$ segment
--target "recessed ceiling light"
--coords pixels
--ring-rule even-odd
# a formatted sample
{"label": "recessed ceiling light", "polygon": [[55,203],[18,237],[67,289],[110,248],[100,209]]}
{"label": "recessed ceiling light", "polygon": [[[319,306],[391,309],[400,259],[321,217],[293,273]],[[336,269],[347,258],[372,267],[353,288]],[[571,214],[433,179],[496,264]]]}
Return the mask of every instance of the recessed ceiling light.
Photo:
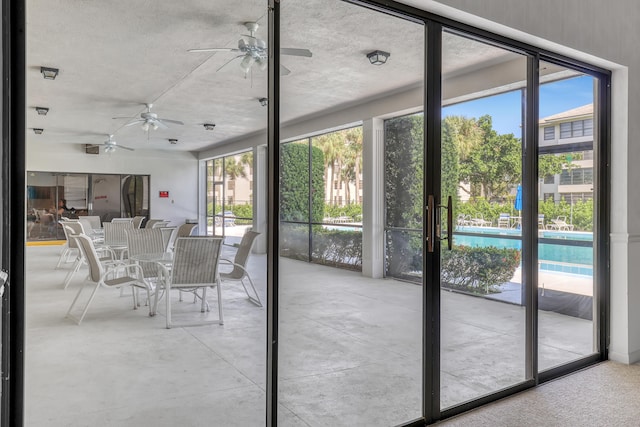
{"label": "recessed ceiling light", "polygon": [[203,125],[206,130],[214,130],[214,129],[216,125],[214,124],[208,123],[204,123]]}
{"label": "recessed ceiling light", "polygon": [[170,144],[174,145],[177,144],[178,140],[179,139],[169,139],[167,140],[171,143]]}
{"label": "recessed ceiling light", "polygon": [[46,79],[54,80],[57,76],[59,72],[59,69],[55,68],[45,67],[41,67],[40,71],[44,75],[42,76]]}
{"label": "recessed ceiling light", "polygon": [[49,108],[44,107],[40,107],[36,106],[35,109],[39,115],[47,115]]}
{"label": "recessed ceiling light", "polygon": [[33,128],[34,133],[39,135],[43,133],[43,129],[41,128]]}
{"label": "recessed ceiling light", "polygon": [[378,50],[375,50],[375,51],[367,53],[366,55],[372,65],[381,65],[387,62],[387,60],[390,55],[390,53]]}

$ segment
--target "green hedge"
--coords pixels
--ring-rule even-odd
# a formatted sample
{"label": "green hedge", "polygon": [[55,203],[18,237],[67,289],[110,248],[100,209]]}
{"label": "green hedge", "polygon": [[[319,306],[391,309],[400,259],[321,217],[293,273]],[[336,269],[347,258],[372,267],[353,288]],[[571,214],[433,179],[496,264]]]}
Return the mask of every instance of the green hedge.
{"label": "green hedge", "polygon": [[499,292],[497,286],[511,280],[520,262],[520,251],[516,249],[503,249],[491,246],[485,247],[456,246],[450,251],[443,251],[441,261],[441,279],[443,287],[479,294],[486,294]]}
{"label": "green hedge", "polygon": [[[317,147],[311,147],[311,174],[312,192],[309,191],[309,145],[296,143],[281,144],[281,168],[280,191],[280,218],[285,221],[304,221],[321,222],[324,216],[324,156],[322,150]],[[311,193],[311,215],[309,215],[309,197]]]}
{"label": "green hedge", "polygon": [[[563,200],[558,203],[548,199],[549,201],[539,202],[539,213],[545,215],[544,221],[546,225],[559,216],[566,216],[567,223],[572,222],[576,231],[593,231],[593,200],[573,202],[573,206]],[[469,215],[471,218],[475,218],[478,214],[482,214],[485,220],[492,221],[494,226],[497,225],[497,219],[500,213],[509,213],[514,215],[518,212],[513,209],[513,202],[503,203],[489,203],[485,198],[478,198],[471,201],[458,204],[454,219],[461,214]]]}
{"label": "green hedge", "polygon": [[[321,264],[350,269],[361,270],[362,260],[362,233],[354,231],[329,230],[319,226],[313,226],[312,243],[312,261]],[[288,225],[280,232],[280,254],[285,257],[307,261],[309,257],[309,230],[307,226]]]}

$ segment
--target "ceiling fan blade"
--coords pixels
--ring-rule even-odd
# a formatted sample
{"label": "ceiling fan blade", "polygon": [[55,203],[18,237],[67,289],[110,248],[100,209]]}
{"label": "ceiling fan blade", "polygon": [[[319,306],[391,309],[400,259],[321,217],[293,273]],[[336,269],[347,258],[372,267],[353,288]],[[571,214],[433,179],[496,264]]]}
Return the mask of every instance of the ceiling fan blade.
{"label": "ceiling fan blade", "polygon": [[159,118],[158,121],[165,123],[170,123],[180,125],[184,125],[184,123],[182,121],[166,119],[162,118]]}
{"label": "ceiling fan blade", "polygon": [[205,48],[201,49],[189,49],[188,52],[196,53],[203,52],[239,52],[240,50],[236,48]]}
{"label": "ceiling fan blade", "polygon": [[130,116],[128,117],[112,117],[112,119],[128,119],[130,120],[136,118],[135,116]]}
{"label": "ceiling fan blade", "polygon": [[312,57],[312,55],[311,51],[307,49],[291,48],[281,48],[280,51],[282,55],[302,56],[305,57]]}
{"label": "ceiling fan blade", "polygon": [[216,70],[216,72],[220,71],[221,69],[236,59],[241,58],[245,56],[245,54],[241,54],[243,55],[239,55],[231,59],[225,63]]}
{"label": "ceiling fan blade", "polygon": [[159,127],[163,129],[168,129],[168,127],[164,122],[163,124],[163,120],[159,119],[156,119],[154,122],[157,127]]}
{"label": "ceiling fan blade", "polygon": [[144,122],[144,120],[139,119],[134,121],[133,121],[124,125],[126,127],[131,126]]}
{"label": "ceiling fan blade", "polygon": [[115,147],[120,149],[124,149],[130,151],[136,151],[132,148],[126,147],[127,146],[117,145],[112,145]]}
{"label": "ceiling fan blade", "polygon": [[280,65],[280,74],[284,76],[289,74],[292,72],[289,69],[282,65]]}

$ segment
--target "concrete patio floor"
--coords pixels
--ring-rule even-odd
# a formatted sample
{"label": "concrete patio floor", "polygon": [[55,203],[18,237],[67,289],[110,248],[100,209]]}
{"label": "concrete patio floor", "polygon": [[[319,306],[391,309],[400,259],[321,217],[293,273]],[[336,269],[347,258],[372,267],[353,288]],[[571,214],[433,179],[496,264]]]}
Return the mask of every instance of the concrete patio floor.
{"label": "concrete patio floor", "polygon": [[[100,289],[81,327],[63,317],[83,280],[80,273],[66,291],[60,287],[69,266],[54,270],[61,247],[57,246],[27,247],[26,390],[26,426],[190,425],[243,426],[264,424],[265,402],[266,309],[251,305],[239,284],[223,284],[225,324],[166,329],[163,307],[156,317],[149,317],[145,306],[132,311],[130,296],[115,290]],[[421,286],[393,280],[374,280],[363,277],[358,273],[285,259],[281,261],[279,349],[279,426],[393,426],[421,416],[422,319]],[[442,292],[442,403],[445,408],[524,380],[524,307],[450,292]],[[592,353],[592,322],[548,312],[540,312],[540,364],[543,369]],[[264,302],[266,256],[253,257],[249,268]],[[196,319],[202,315],[188,297],[180,304],[175,294],[177,315]],[[217,315],[217,304],[212,294],[211,313]]]}

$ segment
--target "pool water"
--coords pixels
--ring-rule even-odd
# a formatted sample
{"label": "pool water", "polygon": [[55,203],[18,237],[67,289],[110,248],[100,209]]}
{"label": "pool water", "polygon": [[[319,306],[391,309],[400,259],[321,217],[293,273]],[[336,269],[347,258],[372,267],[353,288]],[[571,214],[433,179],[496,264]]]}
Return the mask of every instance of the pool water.
{"label": "pool water", "polygon": [[[592,241],[592,233],[567,232],[549,231],[541,231],[540,238],[559,239],[558,244],[542,243],[538,244],[538,253],[540,270],[568,273],[589,276],[593,275],[593,247],[563,245],[562,240]],[[458,227],[458,231],[470,232],[481,234],[476,236],[460,235],[454,235],[454,245],[460,245],[476,247],[494,246],[500,248],[508,248],[521,250],[522,244],[521,240],[485,236],[488,234],[520,235],[520,230],[471,227]]]}

